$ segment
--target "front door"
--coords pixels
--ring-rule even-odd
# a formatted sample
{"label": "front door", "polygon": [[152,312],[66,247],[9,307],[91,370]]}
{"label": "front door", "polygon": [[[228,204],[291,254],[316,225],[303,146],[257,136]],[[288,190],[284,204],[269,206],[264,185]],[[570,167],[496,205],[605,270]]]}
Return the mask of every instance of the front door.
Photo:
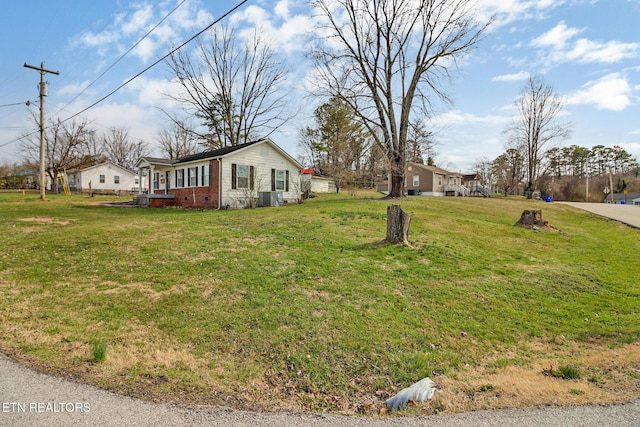
{"label": "front door", "polygon": [[170,171],[166,171],[165,176],[165,194],[169,194],[170,186],[170,178],[171,174]]}

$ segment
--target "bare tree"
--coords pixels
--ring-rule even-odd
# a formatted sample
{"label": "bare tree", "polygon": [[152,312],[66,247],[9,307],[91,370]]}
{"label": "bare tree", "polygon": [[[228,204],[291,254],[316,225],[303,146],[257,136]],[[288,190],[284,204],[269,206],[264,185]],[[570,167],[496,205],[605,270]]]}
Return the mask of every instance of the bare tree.
{"label": "bare tree", "polygon": [[170,57],[168,63],[183,91],[180,95],[171,95],[171,98],[183,104],[186,109],[202,119],[208,132],[200,137],[210,149],[233,146],[249,141],[257,137],[266,137],[285,123],[288,119],[286,112],[287,103],[282,91],[287,75],[284,63],[278,59],[275,51],[268,40],[256,29],[245,39],[232,28],[226,26],[221,28],[215,27],[206,40],[199,39],[198,46],[194,54],[181,50]]}
{"label": "bare tree", "polygon": [[104,152],[113,163],[117,165],[131,170],[135,169],[136,161],[148,153],[147,144],[141,140],[134,142],[130,140],[127,129],[122,128],[110,128],[102,137],[102,144]]}
{"label": "bare tree", "polygon": [[570,137],[570,125],[561,123],[558,119],[563,109],[564,101],[554,89],[537,76],[530,76],[515,104],[518,114],[513,124],[506,130],[511,148],[521,149],[524,157],[526,172],[526,185],[525,189],[528,198],[531,198],[541,171],[541,164],[547,150],[554,141]]}
{"label": "bare tree", "polygon": [[158,133],[157,139],[164,154],[170,159],[176,159],[196,152],[198,147],[197,141],[194,137],[193,131],[188,123],[174,118],[172,122],[166,127],[160,130]]}
{"label": "bare tree", "polygon": [[327,37],[312,50],[311,56],[317,67],[319,78],[318,85],[332,96],[339,97],[349,103],[386,155],[391,167],[391,190],[388,197],[397,197],[403,194],[404,171],[409,126],[417,109],[421,108],[423,117],[433,110],[433,95],[442,100],[448,100],[444,90],[444,80],[448,78],[457,61],[477,44],[488,24],[481,24],[474,19],[473,0],[310,0],[318,13],[321,24],[318,31]]}
{"label": "bare tree", "polygon": [[[64,122],[57,120],[47,127],[45,131],[45,153],[46,171],[50,178],[53,187],[52,190],[56,191],[58,174],[63,171],[79,167],[84,156],[87,142],[95,132],[89,125],[86,120],[79,122],[74,121],[68,122]],[[39,140],[37,141],[33,138],[27,138],[23,144],[22,151],[27,159],[39,164]],[[33,120],[37,120],[34,116]]]}
{"label": "bare tree", "polygon": [[492,172],[496,179],[496,183],[506,197],[509,193],[516,194],[518,190],[518,187],[524,176],[524,160],[520,151],[510,147],[506,152],[497,157],[493,162],[493,168]]}

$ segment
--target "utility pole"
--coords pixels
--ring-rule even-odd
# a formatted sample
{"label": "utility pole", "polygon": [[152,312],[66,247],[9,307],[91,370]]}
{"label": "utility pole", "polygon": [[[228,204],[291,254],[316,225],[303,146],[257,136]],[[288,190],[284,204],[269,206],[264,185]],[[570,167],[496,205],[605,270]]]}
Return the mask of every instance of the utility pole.
{"label": "utility pole", "polygon": [[59,71],[53,71],[44,69],[44,62],[41,62],[41,66],[39,67],[29,65],[25,62],[23,67],[40,71],[39,97],[40,101],[40,196],[41,200],[45,200],[46,196],[45,181],[45,157],[44,128],[45,130],[44,121],[44,97],[47,96],[48,92],[47,86],[49,82],[45,82],[44,77],[45,73],[49,73],[59,75]]}

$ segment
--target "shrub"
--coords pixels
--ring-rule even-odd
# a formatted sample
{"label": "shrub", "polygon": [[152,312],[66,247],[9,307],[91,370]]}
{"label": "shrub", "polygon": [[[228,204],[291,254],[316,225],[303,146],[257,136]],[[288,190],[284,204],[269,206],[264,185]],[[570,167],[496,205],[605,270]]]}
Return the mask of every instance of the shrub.
{"label": "shrub", "polygon": [[107,346],[105,342],[95,342],[92,347],[92,353],[94,362],[103,362],[106,358],[106,352]]}

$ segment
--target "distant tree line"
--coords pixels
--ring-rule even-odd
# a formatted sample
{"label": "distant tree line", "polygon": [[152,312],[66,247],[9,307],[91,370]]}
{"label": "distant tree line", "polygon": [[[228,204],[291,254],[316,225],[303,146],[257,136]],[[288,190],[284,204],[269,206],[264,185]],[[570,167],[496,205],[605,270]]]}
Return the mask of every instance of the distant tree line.
{"label": "distant tree line", "polygon": [[557,143],[570,136],[571,124],[560,122],[564,99],[558,95],[552,87],[537,76],[530,76],[515,103],[517,113],[512,123],[505,131],[507,138],[506,151],[494,159],[481,159],[474,167],[485,183],[504,195],[521,193],[530,198],[536,191],[540,194],[554,194],[563,199],[583,200],[589,196],[585,179],[592,179],[592,188],[595,201],[600,198],[602,191],[609,180],[619,182],[611,191],[628,189],[626,178],[636,182],[640,192],[639,168],[637,160],[618,144],[610,147],[599,145],[589,148],[576,145],[561,147]]}

